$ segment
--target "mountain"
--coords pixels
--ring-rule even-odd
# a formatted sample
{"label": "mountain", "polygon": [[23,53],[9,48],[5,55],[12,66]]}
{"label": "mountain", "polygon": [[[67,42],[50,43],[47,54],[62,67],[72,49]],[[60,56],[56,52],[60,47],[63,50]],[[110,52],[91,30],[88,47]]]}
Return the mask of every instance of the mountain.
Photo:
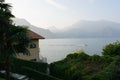
{"label": "mountain", "polygon": [[70,26],[64,30],[60,32],[59,32],[56,34],[60,36],[58,37],[69,38],[79,38],[94,37],[120,37],[119,33],[120,35],[120,23],[110,21],[106,20],[93,21],[89,21],[83,20],[85,21],[80,21]]}
{"label": "mountain", "polygon": [[47,28],[49,29],[49,30],[54,33],[61,31],[54,26],[51,26]]}
{"label": "mountain", "polygon": [[29,23],[27,20],[18,18],[13,18],[14,23],[17,25],[27,26],[29,29],[45,37],[46,38],[54,38],[54,34],[48,29],[45,29],[37,27]]}
{"label": "mountain", "polygon": [[120,37],[120,23],[115,22],[106,20],[90,21],[85,20],[77,21],[79,22],[72,24],[74,25],[69,26],[66,28],[62,30],[58,30],[55,26],[52,26],[48,29],[46,29],[40,28],[30,24],[29,22],[24,19],[15,18],[13,19],[14,23],[16,23],[18,25],[23,25],[28,26],[29,29],[32,30],[37,33],[45,37],[46,38],[88,38],[95,37],[93,38],[98,37]]}

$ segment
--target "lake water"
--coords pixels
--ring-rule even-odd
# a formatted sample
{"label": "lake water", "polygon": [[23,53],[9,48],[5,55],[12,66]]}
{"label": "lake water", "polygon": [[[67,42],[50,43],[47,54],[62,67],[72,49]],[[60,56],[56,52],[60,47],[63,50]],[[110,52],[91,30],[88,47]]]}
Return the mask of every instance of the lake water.
{"label": "lake water", "polygon": [[67,54],[72,53],[77,50],[81,50],[80,49],[84,50],[84,52],[90,55],[97,54],[101,55],[102,49],[105,45],[116,41],[117,40],[119,40],[120,42],[120,38],[83,38],[83,39],[81,38],[79,39],[48,39],[40,40],[40,55],[45,57],[47,58],[47,62],[49,63],[60,60],[66,57]]}

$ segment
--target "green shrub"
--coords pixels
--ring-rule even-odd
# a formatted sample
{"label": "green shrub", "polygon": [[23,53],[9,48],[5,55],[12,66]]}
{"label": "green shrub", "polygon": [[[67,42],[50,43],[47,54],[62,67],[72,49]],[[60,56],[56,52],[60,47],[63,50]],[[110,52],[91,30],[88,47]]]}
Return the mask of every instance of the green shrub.
{"label": "green shrub", "polygon": [[93,62],[93,61],[97,61],[100,62],[101,61],[101,57],[98,55],[94,55],[90,57],[89,56],[89,60]]}
{"label": "green shrub", "polygon": [[65,72],[68,68],[69,69],[70,66],[67,64],[66,65],[62,62],[58,62],[56,63],[51,63],[50,66],[50,74],[53,76],[55,76],[62,79],[66,78]]}
{"label": "green shrub", "polygon": [[89,55],[85,54],[87,53],[82,52],[81,53],[77,53],[69,54],[67,55],[66,59],[75,59],[84,60],[88,59]]}
{"label": "green shrub", "polygon": [[65,80],[72,80],[76,79],[80,80],[82,77],[81,78],[80,65],[79,67],[77,66],[81,60],[82,61],[87,60],[89,56],[86,54],[82,52],[83,53],[78,54],[80,53],[69,54],[64,60],[53,63],[50,64],[50,69],[51,73],[50,71],[51,75],[52,75]]}
{"label": "green shrub", "polygon": [[109,65],[107,66],[109,67],[107,67],[101,71],[100,76],[99,74],[100,80],[118,80],[116,79],[117,77],[115,76],[119,75],[117,73],[118,66],[117,66],[115,61],[114,61]]}
{"label": "green shrub", "polygon": [[36,70],[40,72],[46,73],[46,68],[47,70],[48,64],[46,63],[36,62],[24,60],[19,59],[15,58],[13,60],[12,67],[11,67],[13,72],[17,72],[23,74],[24,70],[23,71],[22,67],[28,67]]}
{"label": "green shrub", "polygon": [[[6,80],[5,77],[6,79],[6,75],[2,73],[0,73],[0,77],[4,79],[2,80]],[[18,80],[20,79],[15,78],[11,76],[10,75],[10,80]],[[1,79],[0,78],[0,80],[1,80]]]}
{"label": "green shrub", "polygon": [[62,80],[60,79],[59,79],[55,77],[45,74],[41,72],[37,71],[34,69],[29,68],[27,67],[23,67],[24,70],[26,75],[31,78],[35,80]]}
{"label": "green shrub", "polygon": [[75,71],[72,76],[71,80],[83,80],[82,77],[82,73],[79,71]]}
{"label": "green shrub", "polygon": [[80,54],[74,53],[70,54],[68,54],[67,57],[67,59],[74,59],[78,58],[78,55]]}
{"label": "green shrub", "polygon": [[65,64],[67,65],[63,64],[60,66],[59,63],[52,63],[51,66],[50,70],[51,72],[50,71],[51,75],[55,76],[64,80],[73,80],[78,79],[76,80],[81,80],[82,76],[81,78],[81,73],[79,69],[77,72],[77,67],[73,65],[74,66],[69,65]]}
{"label": "green shrub", "polygon": [[84,53],[80,53],[78,56],[78,59],[81,60],[87,60],[89,58],[89,54],[88,56],[87,54],[83,52]]}
{"label": "green shrub", "polygon": [[118,41],[115,42],[107,45],[103,48],[103,50],[102,54],[105,55],[113,56],[120,55],[120,42]]}
{"label": "green shrub", "polygon": [[4,80],[6,79],[0,78],[0,80]]}
{"label": "green shrub", "polygon": [[96,74],[91,76],[90,75],[89,79],[86,80],[100,80],[99,76]]}
{"label": "green shrub", "polygon": [[0,70],[4,70],[4,63],[2,62],[0,62]]}
{"label": "green shrub", "polygon": [[[119,48],[120,44],[117,44],[120,42],[114,42],[116,43],[111,44],[104,48],[102,54],[103,52],[103,56],[96,55],[90,56],[84,53],[85,52],[80,53],[76,53],[67,55],[68,56],[64,59],[60,61],[55,62],[50,64],[50,67],[51,75],[55,76],[64,80],[120,80],[120,57],[119,53],[120,49]],[[112,49],[113,47],[113,51]],[[112,45],[112,48],[111,46]]]}
{"label": "green shrub", "polygon": [[114,60],[113,59],[111,56],[107,55],[103,56],[101,56],[101,58],[102,62],[109,63],[110,63]]}

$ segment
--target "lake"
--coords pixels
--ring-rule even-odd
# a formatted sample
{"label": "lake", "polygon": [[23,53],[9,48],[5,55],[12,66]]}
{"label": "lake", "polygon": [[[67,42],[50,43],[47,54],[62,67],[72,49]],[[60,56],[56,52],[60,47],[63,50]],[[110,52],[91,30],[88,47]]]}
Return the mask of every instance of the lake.
{"label": "lake", "polygon": [[120,38],[82,38],[78,39],[47,39],[41,40],[39,41],[40,49],[40,56],[43,56],[47,58],[47,62],[49,63],[60,60],[65,58],[66,56],[67,55],[74,52],[74,51],[82,49],[83,51],[84,49],[84,52],[90,55],[96,54],[101,55],[102,49],[105,45],[116,41],[117,40],[119,40],[120,42]]}

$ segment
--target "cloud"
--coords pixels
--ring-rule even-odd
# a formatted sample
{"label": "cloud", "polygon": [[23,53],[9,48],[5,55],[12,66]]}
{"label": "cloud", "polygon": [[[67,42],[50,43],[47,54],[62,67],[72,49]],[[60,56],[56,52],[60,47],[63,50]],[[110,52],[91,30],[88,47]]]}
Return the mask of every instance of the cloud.
{"label": "cloud", "polygon": [[63,5],[56,2],[54,1],[56,0],[46,0],[46,2],[60,9],[65,10],[67,9],[67,7]]}

